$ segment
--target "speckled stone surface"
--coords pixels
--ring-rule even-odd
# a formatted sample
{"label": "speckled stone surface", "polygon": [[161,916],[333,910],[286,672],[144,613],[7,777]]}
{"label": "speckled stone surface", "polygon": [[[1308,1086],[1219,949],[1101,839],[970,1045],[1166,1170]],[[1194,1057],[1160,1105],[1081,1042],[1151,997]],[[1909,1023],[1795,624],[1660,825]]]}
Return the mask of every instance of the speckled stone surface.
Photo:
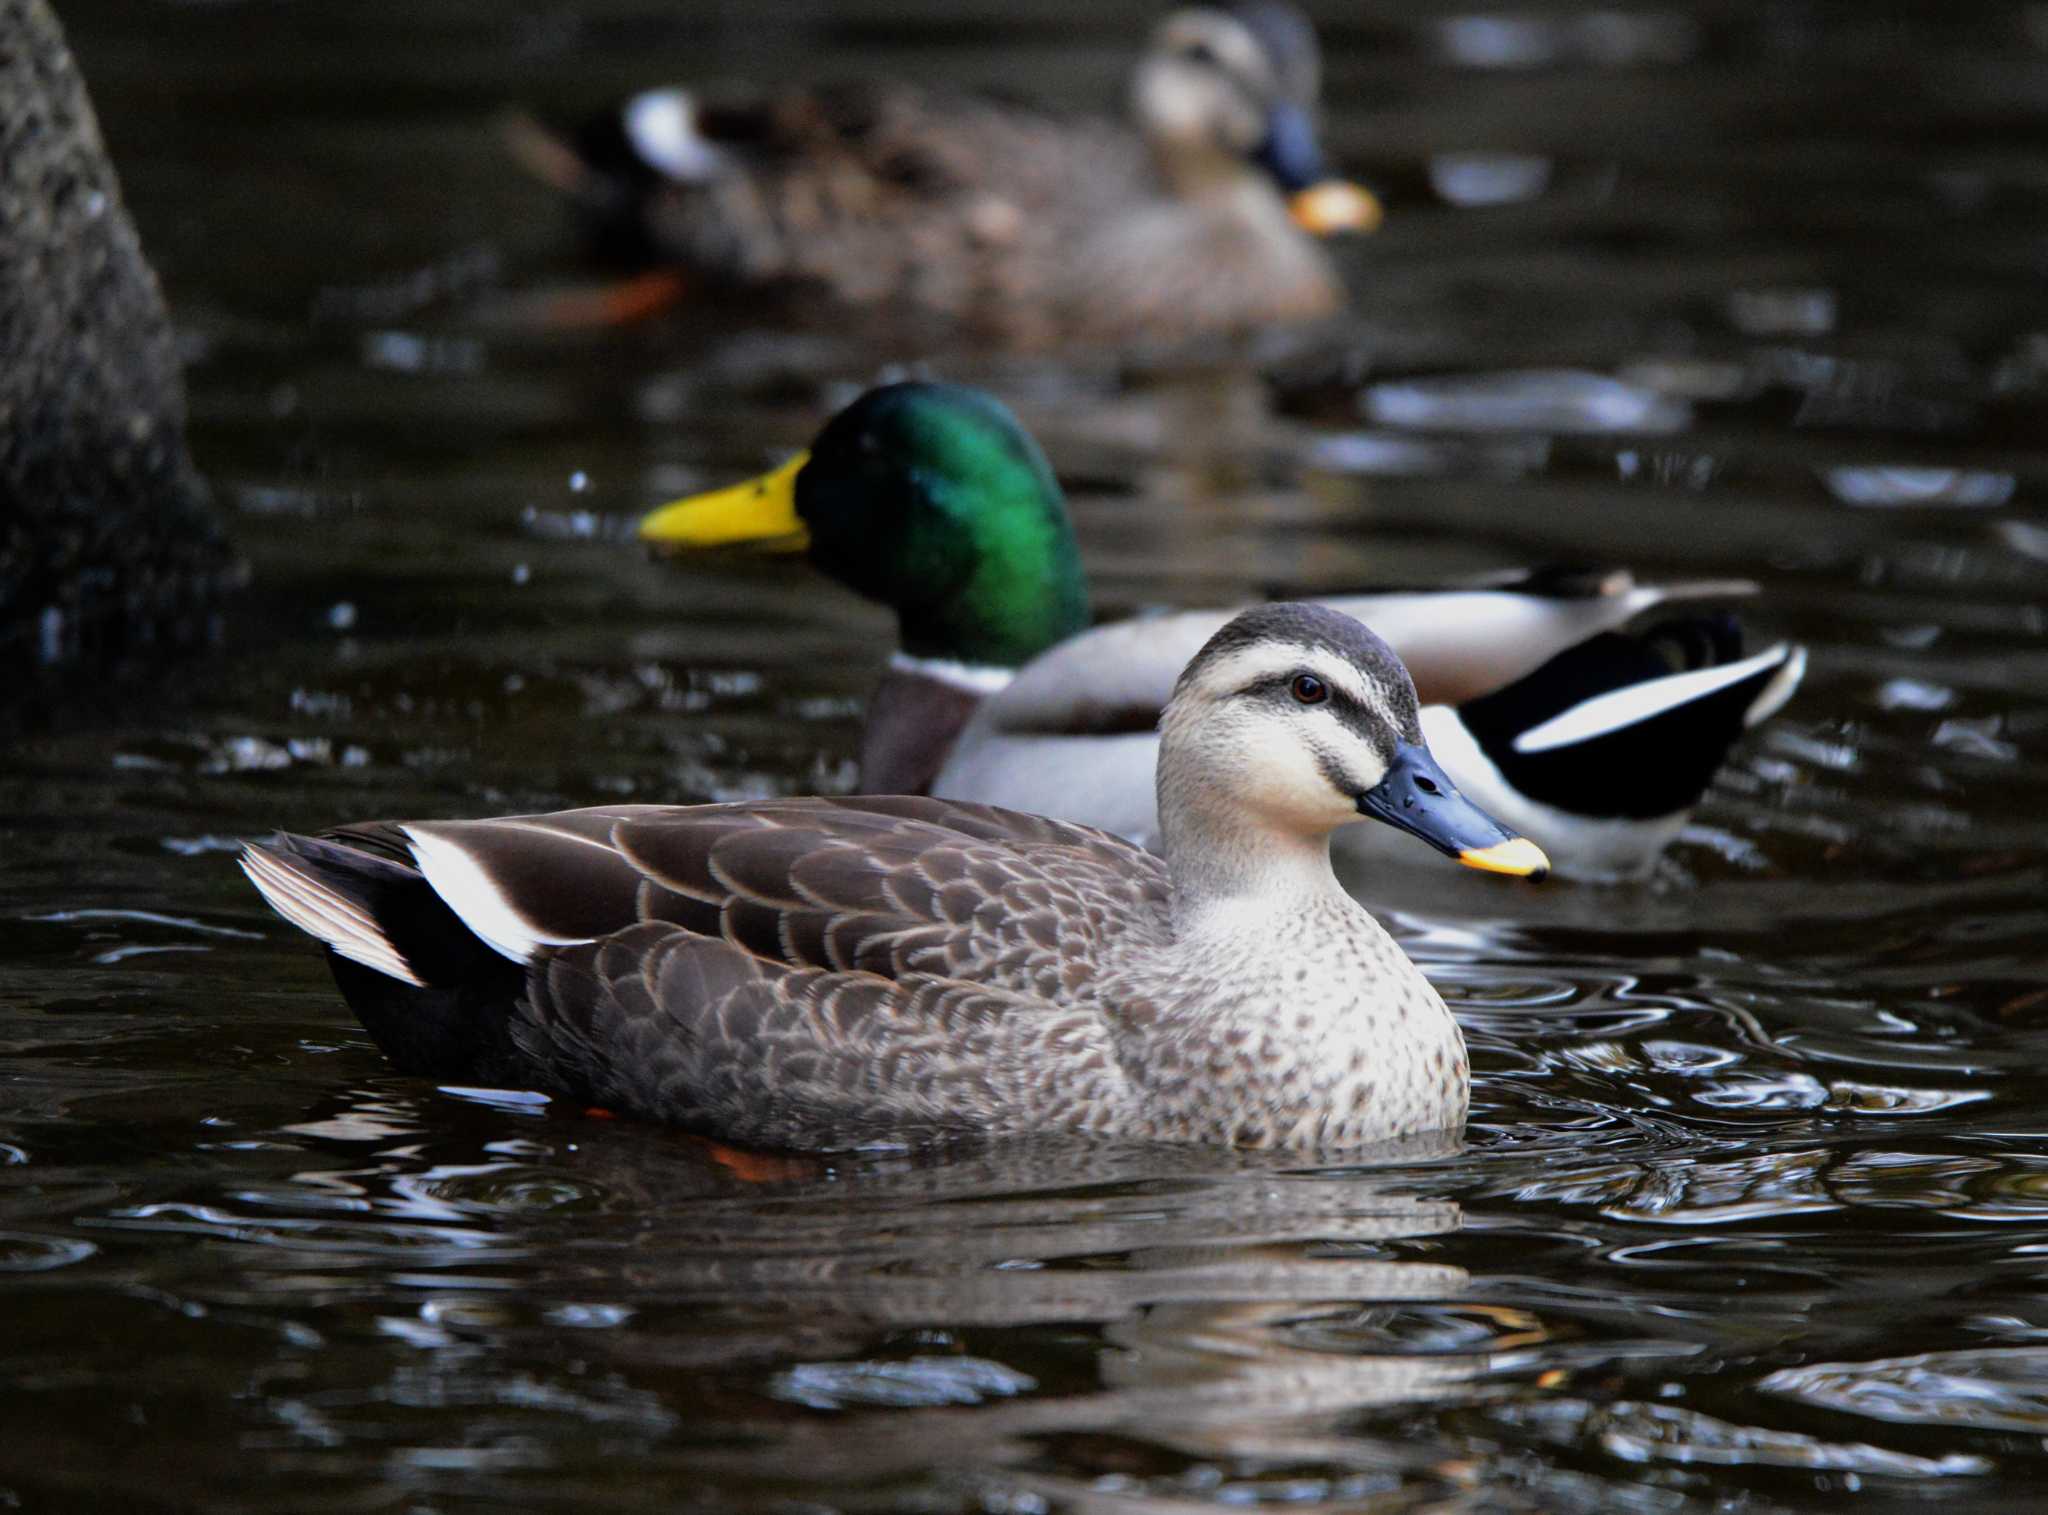
{"label": "speckled stone surface", "polygon": [[31,666],[121,655],[149,643],[193,641],[206,634],[207,607],[237,575],[235,560],[202,496],[183,441],[184,399],[172,332],[161,294],[122,201],[85,88],[55,16],[44,0],[0,0],[0,372],[0,654]]}

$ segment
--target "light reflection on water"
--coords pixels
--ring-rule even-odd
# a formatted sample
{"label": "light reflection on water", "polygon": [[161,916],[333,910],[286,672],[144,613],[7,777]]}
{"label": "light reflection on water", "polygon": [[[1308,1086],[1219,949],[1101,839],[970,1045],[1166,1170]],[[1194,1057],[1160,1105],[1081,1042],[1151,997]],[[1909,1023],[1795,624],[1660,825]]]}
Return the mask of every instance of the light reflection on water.
{"label": "light reflection on water", "polygon": [[[195,444],[258,574],[224,656],[50,725],[0,760],[0,1042],[7,1051],[0,1145],[1,1494],[31,1506],[670,1509],[678,1503],[1028,1511],[1202,1508],[1249,1502],[1562,1510],[1792,1507],[1853,1488],[1863,1508],[2010,1504],[2040,1482],[2048,1005],[2040,419],[2048,378],[2037,127],[2046,73],[2033,7],[1871,22],[1805,10],[1329,15],[1332,142],[1393,199],[1387,232],[1344,253],[1362,303],[1340,328],[1276,350],[1266,378],[942,354],[925,365],[1012,397],[1068,479],[1102,610],[1448,576],[1539,558],[1617,557],[1649,576],[1755,576],[1759,633],[1813,646],[1807,688],[1737,759],[1656,880],[1643,889],[1528,892],[1441,872],[1370,882],[1467,1027],[1478,1084],[1466,1143],[1311,1171],[1240,1156],[1062,1148],[750,1164],[666,1133],[392,1077],[344,1015],[319,963],[259,908],[226,859],[234,838],[283,823],[842,788],[888,622],[779,562],[652,566],[623,543],[646,503],[764,463],[905,353],[839,322],[778,334],[724,308],[625,333],[535,334],[515,321],[529,293],[574,278],[550,205],[504,170],[490,118],[514,94],[568,104],[638,81],[675,18],[624,0],[519,21],[453,0],[382,13],[76,4],[66,10],[191,352]],[[1132,23],[1073,30],[1035,17],[817,35],[850,62],[1015,85],[1020,48],[1062,99],[1099,99]],[[758,35],[738,13],[691,43],[722,69],[760,68]]]}

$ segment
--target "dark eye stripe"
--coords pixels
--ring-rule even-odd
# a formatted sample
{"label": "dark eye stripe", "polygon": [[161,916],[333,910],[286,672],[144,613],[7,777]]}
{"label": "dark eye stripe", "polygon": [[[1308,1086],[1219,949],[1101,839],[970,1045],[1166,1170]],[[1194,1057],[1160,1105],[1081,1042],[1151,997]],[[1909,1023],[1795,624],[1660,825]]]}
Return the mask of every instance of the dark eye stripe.
{"label": "dark eye stripe", "polygon": [[[1305,669],[1296,669],[1287,673],[1264,676],[1249,683],[1236,692],[1239,696],[1272,700],[1293,709],[1315,709],[1329,712],[1362,740],[1386,757],[1392,754],[1385,721],[1377,712],[1370,710],[1346,689]],[[1327,698],[1318,704],[1305,705],[1294,696],[1291,686],[1304,672],[1319,680],[1327,691]]]}
{"label": "dark eye stripe", "polygon": [[1315,754],[1318,768],[1328,782],[1341,793],[1348,795],[1356,794],[1360,786],[1352,779],[1336,756],[1318,748]]}
{"label": "dark eye stripe", "polygon": [[[1298,670],[1290,673],[1266,675],[1247,683],[1236,691],[1233,697],[1266,698],[1276,695],[1287,695],[1294,678],[1298,675]],[[1288,702],[1292,703],[1290,694]]]}

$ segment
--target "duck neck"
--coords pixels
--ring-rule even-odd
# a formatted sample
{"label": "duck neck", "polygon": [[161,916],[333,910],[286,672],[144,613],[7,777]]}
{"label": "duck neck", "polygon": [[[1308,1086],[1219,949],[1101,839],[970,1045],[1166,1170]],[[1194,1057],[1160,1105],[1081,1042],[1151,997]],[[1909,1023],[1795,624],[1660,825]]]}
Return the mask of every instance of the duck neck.
{"label": "duck neck", "polygon": [[1089,624],[1085,575],[1064,498],[1048,460],[1010,414],[990,397],[951,386],[911,384],[876,390],[839,416],[821,433],[795,483],[796,508],[809,533],[812,563],[855,591],[897,610],[902,650],[916,658],[1013,669]]}
{"label": "duck neck", "polygon": [[1175,894],[1165,972],[1192,991],[1150,1004],[1151,1017],[1132,1029],[1127,1063],[1143,1069],[1144,1107],[1162,1125],[1241,1146],[1342,1147],[1461,1124],[1466,1110],[1467,1066],[1460,1032],[1438,996],[1385,930],[1338,886],[1329,863],[1328,836],[1277,835],[1270,829],[1182,812],[1162,819]]}
{"label": "duck neck", "polygon": [[944,765],[959,734],[985,699],[1005,687],[1015,675],[1012,669],[964,664],[949,660],[918,659],[900,651],[893,655],[869,702],[861,743],[859,787],[861,793],[926,794]]}
{"label": "duck neck", "polygon": [[1199,795],[1169,794],[1169,785],[1161,783],[1161,845],[1174,883],[1173,914],[1176,936],[1186,942],[1222,932],[1235,936],[1253,921],[1289,922],[1307,919],[1327,908],[1356,909],[1331,870],[1328,834],[1308,836],[1263,825],[1257,817],[1227,804],[1204,806]]}
{"label": "duck neck", "polygon": [[1251,221],[1270,220],[1286,221],[1285,203],[1262,175],[1247,166],[1242,157],[1205,145],[1170,143],[1154,145],[1152,154],[1155,170],[1175,199],[1187,204],[1216,208]]}
{"label": "duck neck", "polygon": [[883,566],[855,586],[897,608],[901,649],[915,659],[986,669],[1014,669],[1089,625],[1089,601],[1079,550],[1061,498],[1056,492],[983,498],[979,504],[932,509],[924,521],[906,530],[902,542],[887,545]]}
{"label": "duck neck", "polygon": [[923,598],[901,597],[897,603],[901,651],[920,662],[955,664],[977,669],[1015,670],[1040,653],[1088,627],[1088,597],[1069,535],[1062,542],[1035,542],[1013,555],[999,547],[984,553],[969,578],[950,593]]}

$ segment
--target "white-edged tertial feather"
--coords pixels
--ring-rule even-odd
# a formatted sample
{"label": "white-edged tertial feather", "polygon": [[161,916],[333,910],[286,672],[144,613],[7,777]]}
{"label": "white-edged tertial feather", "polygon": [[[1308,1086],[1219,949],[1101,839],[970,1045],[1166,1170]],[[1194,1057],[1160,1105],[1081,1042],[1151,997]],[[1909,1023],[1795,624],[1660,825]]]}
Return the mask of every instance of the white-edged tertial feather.
{"label": "white-edged tertial feather", "polygon": [[239,865],[270,906],[293,925],[324,943],[340,956],[417,988],[424,984],[367,911],[294,862],[289,855],[252,846],[240,853]]}
{"label": "white-edged tertial feather", "polygon": [[[1661,716],[1673,710],[1740,683],[1781,662],[1791,662],[1794,650],[1782,643],[1752,657],[1729,664],[1680,673],[1611,691],[1585,700],[1517,736],[1512,744],[1517,754],[1534,755],[1607,736]],[[1805,666],[1802,649],[1788,684],[1776,698],[1781,705]],[[1745,715],[1745,726],[1760,718]],[[1782,676],[1772,680],[1773,689],[1782,681]]]}
{"label": "white-edged tertial feather", "polygon": [[402,827],[420,870],[432,890],[476,936],[501,955],[518,964],[530,963],[541,948],[582,944],[595,938],[550,934],[517,908],[487,868],[460,842],[427,825],[408,825]]}

